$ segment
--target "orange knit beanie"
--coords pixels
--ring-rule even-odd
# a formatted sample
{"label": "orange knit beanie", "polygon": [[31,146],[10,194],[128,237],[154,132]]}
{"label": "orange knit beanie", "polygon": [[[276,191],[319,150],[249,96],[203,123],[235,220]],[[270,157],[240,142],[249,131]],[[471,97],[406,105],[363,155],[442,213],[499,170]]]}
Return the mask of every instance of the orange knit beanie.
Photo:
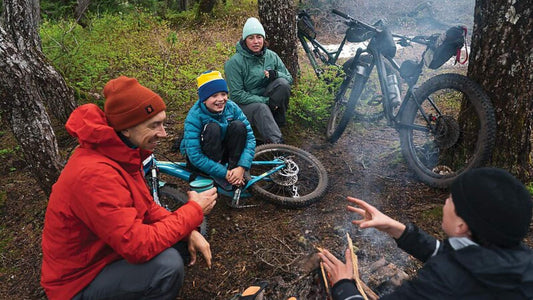
{"label": "orange knit beanie", "polygon": [[134,78],[130,78],[123,76],[119,77],[111,80],[105,85],[103,93],[105,98],[104,111],[107,118],[111,126],[117,131],[121,131],[139,124],[161,112],[167,108],[161,97],[149,89],[143,86]]}

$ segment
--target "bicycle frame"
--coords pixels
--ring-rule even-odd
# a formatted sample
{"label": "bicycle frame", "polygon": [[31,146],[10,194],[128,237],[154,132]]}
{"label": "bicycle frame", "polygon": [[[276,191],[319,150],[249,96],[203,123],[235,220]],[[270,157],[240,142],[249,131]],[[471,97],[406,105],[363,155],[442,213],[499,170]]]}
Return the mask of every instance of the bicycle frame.
{"label": "bicycle frame", "polygon": [[[315,38],[311,38],[308,36],[299,32],[298,32],[297,36],[312,66],[315,71],[316,75],[319,77],[323,72],[314,56],[319,58],[324,64],[329,65],[335,65],[342,51],[347,39],[345,34],[343,39],[338,48],[334,51],[329,51]],[[313,50],[310,49],[309,43],[311,43]],[[323,56],[326,54],[327,58]]]}
{"label": "bicycle frame", "polygon": [[[208,179],[209,177],[199,174],[193,172],[187,168],[186,163],[182,162],[159,161],[154,157],[153,159],[159,172],[178,178],[186,182],[190,182],[196,179]],[[272,166],[272,169],[257,176],[251,176],[251,179],[247,182],[245,186],[240,189],[240,193],[247,191],[250,186],[261,180],[270,181],[269,176],[285,167],[285,162],[279,159],[275,159],[271,161],[253,161],[251,167],[260,165],[265,166]],[[228,191],[218,188],[218,192],[224,194],[228,194]],[[249,194],[245,193],[240,195],[244,197],[249,196]],[[166,183],[164,182],[160,181],[160,185]],[[232,197],[233,192],[230,193]]]}
{"label": "bicycle frame", "polygon": [[[395,115],[391,105],[391,101],[389,92],[389,87],[386,80],[387,72],[384,60],[385,58],[398,73],[400,72],[400,67],[396,61],[392,58],[383,56],[379,49],[370,46],[364,49],[359,47],[352,63],[357,65],[358,59],[362,53],[369,53],[372,58],[372,62],[367,71],[365,71],[365,75],[361,74],[356,75],[352,74],[351,76],[365,76],[365,85],[369,74],[371,73],[374,67],[376,67],[381,90],[383,95],[383,107],[388,126],[392,126],[396,128],[403,128],[407,127],[415,129],[415,130],[428,132],[434,129],[430,121],[431,116],[426,114],[419,101],[414,93],[415,86],[420,76],[421,72],[412,80],[408,81],[408,89],[405,96],[402,99],[402,103],[397,113]],[[406,99],[413,99],[415,102],[421,114],[426,121],[429,127],[402,124],[399,119],[407,103]],[[424,64],[423,58],[427,48],[422,54],[422,59],[418,64],[417,68],[421,71]],[[441,113],[437,106],[433,103],[432,99],[427,99],[429,102],[437,112]],[[409,39],[403,36],[394,35],[405,39]],[[369,42],[369,46],[374,43]],[[356,66],[352,64],[352,69]]]}

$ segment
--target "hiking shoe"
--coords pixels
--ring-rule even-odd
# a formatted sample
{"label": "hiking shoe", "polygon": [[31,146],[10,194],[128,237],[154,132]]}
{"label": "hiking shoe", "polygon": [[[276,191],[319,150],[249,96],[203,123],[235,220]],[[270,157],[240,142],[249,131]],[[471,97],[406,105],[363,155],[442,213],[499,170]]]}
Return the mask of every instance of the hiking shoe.
{"label": "hiking shoe", "polygon": [[222,188],[224,190],[228,191],[232,191],[234,187],[224,178],[214,177],[212,177],[212,178],[217,186],[218,187]]}

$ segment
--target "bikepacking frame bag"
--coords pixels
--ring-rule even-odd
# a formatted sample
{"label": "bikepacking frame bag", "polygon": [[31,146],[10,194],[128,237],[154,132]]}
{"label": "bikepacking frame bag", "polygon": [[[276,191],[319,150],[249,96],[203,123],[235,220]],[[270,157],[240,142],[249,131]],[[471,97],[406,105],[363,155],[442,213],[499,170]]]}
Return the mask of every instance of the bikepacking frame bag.
{"label": "bikepacking frame bag", "polygon": [[456,55],[457,57],[456,61],[459,61],[460,53],[461,49],[464,45],[466,32],[466,27],[460,26],[454,26],[449,29],[444,33],[438,36],[433,44],[429,46],[424,56],[424,59],[427,67],[431,69],[437,69],[450,59],[452,56]]}
{"label": "bikepacking frame bag", "polygon": [[307,12],[303,11],[298,14],[298,19],[297,24],[298,30],[304,34],[306,36],[312,39],[316,38],[316,31],[315,31],[313,22],[310,17],[310,16]]}

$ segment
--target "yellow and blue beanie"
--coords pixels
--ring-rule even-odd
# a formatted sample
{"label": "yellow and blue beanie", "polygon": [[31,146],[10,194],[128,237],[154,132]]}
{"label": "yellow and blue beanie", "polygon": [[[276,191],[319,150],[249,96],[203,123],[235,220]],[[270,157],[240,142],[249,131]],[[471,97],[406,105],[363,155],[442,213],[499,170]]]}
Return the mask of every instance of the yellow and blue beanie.
{"label": "yellow and blue beanie", "polygon": [[226,82],[219,71],[210,71],[210,70],[201,74],[197,79],[198,90],[198,94],[200,101],[204,101],[214,94],[218,92],[224,92],[228,93],[228,88]]}
{"label": "yellow and blue beanie", "polygon": [[264,38],[266,37],[264,28],[258,19],[253,17],[251,17],[247,19],[243,28],[242,39],[245,40],[249,35],[256,34],[262,35]]}

